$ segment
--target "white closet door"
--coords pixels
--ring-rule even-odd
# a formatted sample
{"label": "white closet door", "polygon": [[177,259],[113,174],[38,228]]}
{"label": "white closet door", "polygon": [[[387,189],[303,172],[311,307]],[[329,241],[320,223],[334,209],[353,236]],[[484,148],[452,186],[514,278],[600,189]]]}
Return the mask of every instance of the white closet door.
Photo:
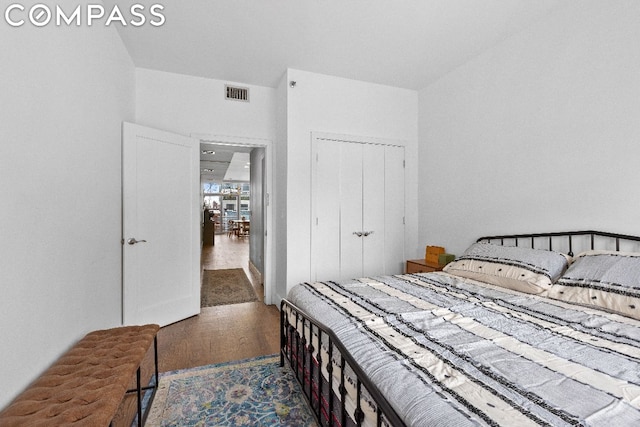
{"label": "white closet door", "polygon": [[340,154],[339,158],[340,166],[340,189],[339,193],[340,215],[340,235],[341,279],[346,279],[362,277],[363,273],[363,237],[353,234],[362,232],[363,192],[363,144],[353,143],[340,143]]}
{"label": "white closet door", "polygon": [[384,235],[384,245],[385,251],[384,268],[385,274],[400,274],[404,272],[405,256],[404,252],[405,234],[405,190],[404,147],[390,146],[385,146],[385,163],[384,174],[385,178],[384,191],[385,224]]}
{"label": "white closet door", "polygon": [[348,279],[385,274],[402,274],[404,262],[404,147],[314,138],[312,145],[312,173],[311,280],[329,280]]}
{"label": "white closet door", "polygon": [[362,144],[362,230],[365,234],[361,237],[362,245],[363,268],[361,276],[365,275],[369,276],[385,274],[385,233],[385,207],[386,203],[385,186],[385,145]]}
{"label": "white closet door", "polygon": [[312,159],[314,163],[312,179],[312,225],[311,280],[336,279],[340,278],[340,220],[340,204],[337,196],[340,188],[340,142],[328,140],[317,141],[313,143],[312,152]]}

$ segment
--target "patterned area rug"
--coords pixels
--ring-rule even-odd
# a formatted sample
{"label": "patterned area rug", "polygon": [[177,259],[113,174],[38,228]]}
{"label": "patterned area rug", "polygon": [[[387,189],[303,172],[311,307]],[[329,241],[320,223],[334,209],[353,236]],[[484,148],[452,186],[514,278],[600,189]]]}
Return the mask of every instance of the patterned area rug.
{"label": "patterned area rug", "polygon": [[233,269],[211,270],[204,270],[202,287],[201,292],[201,307],[207,307],[219,305],[232,304],[255,301],[258,300],[252,285],[242,268],[235,268]]}
{"label": "patterned area rug", "polygon": [[250,359],[164,373],[160,375],[159,387],[155,397],[145,427],[185,426],[286,426],[307,427],[316,426],[315,420],[308,407],[292,372],[288,367],[280,368],[278,355]]}

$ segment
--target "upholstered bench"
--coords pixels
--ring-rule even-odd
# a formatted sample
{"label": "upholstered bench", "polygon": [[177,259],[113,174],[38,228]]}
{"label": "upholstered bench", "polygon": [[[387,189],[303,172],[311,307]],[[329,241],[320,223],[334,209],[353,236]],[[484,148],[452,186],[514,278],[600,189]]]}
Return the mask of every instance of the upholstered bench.
{"label": "upholstered bench", "polygon": [[[151,389],[154,394],[158,378],[157,335],[159,325],[151,325],[122,327],[92,332],[88,334],[61,357],[0,413],[0,426],[92,426],[109,426],[127,392],[136,392],[138,396],[138,425],[142,425],[146,414],[142,414],[141,405],[142,391]],[[152,342],[154,346],[155,382],[146,387],[141,387],[140,366]],[[136,376],[136,389],[128,389],[135,374]]]}

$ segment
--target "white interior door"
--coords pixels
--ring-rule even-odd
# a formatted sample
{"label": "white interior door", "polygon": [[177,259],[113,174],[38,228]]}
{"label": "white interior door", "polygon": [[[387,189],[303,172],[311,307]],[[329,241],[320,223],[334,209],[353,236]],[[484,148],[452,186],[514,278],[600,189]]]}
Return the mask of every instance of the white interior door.
{"label": "white interior door", "polygon": [[127,123],[123,124],[123,325],[155,323],[163,326],[200,313],[200,237],[199,140]]}

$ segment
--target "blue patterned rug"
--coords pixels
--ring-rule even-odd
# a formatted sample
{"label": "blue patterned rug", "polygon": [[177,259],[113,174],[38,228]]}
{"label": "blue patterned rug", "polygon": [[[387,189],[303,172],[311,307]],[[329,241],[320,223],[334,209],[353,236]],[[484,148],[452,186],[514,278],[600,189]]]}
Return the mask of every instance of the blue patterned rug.
{"label": "blue patterned rug", "polygon": [[189,426],[316,426],[315,421],[303,397],[296,379],[288,367],[280,368],[279,363],[279,356],[275,355],[169,372],[160,374],[159,386],[146,423],[146,427]]}

